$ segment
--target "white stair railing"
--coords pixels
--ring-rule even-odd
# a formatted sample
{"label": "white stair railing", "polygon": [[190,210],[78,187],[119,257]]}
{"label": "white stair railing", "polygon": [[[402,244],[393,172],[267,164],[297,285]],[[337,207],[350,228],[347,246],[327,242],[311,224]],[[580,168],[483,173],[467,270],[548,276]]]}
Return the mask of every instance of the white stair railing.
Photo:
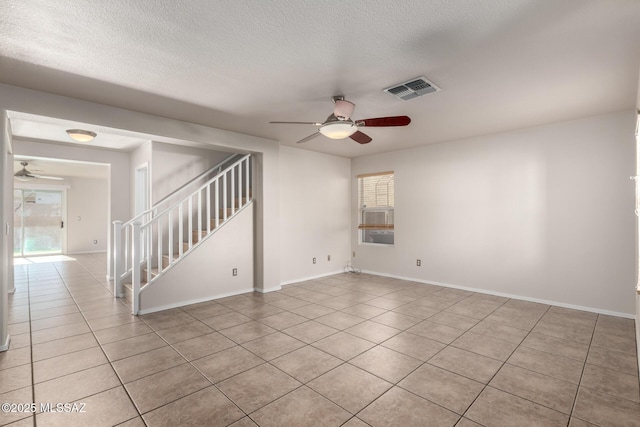
{"label": "white stair railing", "polygon": [[114,293],[116,297],[124,296],[123,283],[127,278],[131,278],[132,304],[132,313],[138,315],[140,294],[159,277],[221,226],[251,202],[251,155],[245,155],[208,180],[190,193],[168,207],[161,211],[155,207],[125,223],[114,221]]}
{"label": "white stair railing", "polygon": [[[114,273],[114,295],[117,297],[123,297],[123,284],[126,280],[130,280],[132,273],[132,253],[133,243],[130,239],[131,235],[130,228],[134,222],[144,223],[157,214],[159,210],[167,206],[181,194],[184,194],[207,176],[211,176],[213,173],[220,174],[225,166],[239,159],[242,155],[240,154],[234,154],[194,178],[163,198],[152,207],[140,213],[125,223],[121,221],[114,221],[113,251]],[[143,236],[142,239],[140,258],[141,265],[144,265],[145,259],[145,253],[151,248],[151,242],[147,236]]]}

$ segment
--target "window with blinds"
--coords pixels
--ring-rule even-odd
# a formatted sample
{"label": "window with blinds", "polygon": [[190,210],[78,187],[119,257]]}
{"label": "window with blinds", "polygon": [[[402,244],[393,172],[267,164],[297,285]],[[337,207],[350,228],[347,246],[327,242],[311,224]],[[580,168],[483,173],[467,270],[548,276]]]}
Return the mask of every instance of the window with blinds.
{"label": "window with blinds", "polygon": [[361,242],[366,243],[394,245],[394,172],[386,172],[358,175],[359,224],[358,222],[361,238]]}

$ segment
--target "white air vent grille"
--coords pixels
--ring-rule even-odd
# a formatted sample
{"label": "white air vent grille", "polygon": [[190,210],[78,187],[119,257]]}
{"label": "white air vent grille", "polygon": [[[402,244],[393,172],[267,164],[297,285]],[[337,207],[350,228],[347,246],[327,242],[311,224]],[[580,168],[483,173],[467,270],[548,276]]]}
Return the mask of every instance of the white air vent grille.
{"label": "white air vent grille", "polygon": [[424,77],[417,77],[406,82],[398,84],[388,88],[384,89],[384,91],[402,100],[407,100],[439,91],[440,89]]}

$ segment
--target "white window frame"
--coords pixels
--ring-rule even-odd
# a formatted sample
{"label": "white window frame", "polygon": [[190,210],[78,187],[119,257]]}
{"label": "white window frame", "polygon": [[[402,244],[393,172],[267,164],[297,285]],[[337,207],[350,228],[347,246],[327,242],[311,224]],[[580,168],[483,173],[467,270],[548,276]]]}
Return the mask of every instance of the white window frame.
{"label": "white window frame", "polygon": [[[395,201],[395,175],[393,171],[388,171],[384,172],[364,174],[357,176],[358,192],[358,207],[359,211],[358,224],[358,243],[363,245],[386,246],[394,246],[395,242],[394,223]],[[361,188],[364,178],[378,177],[383,178],[392,175],[389,181],[393,181],[394,190],[391,203],[381,206],[377,203],[378,195],[376,191],[376,206],[367,206],[363,203],[362,196],[363,189]],[[372,234],[367,231],[374,231],[382,236],[382,240],[389,240],[384,237],[392,235],[391,242],[379,241],[366,241],[366,236]],[[377,221],[371,224],[367,224],[367,213],[384,213],[383,221]],[[389,197],[388,191],[385,197]],[[380,214],[377,218],[381,218]]]}

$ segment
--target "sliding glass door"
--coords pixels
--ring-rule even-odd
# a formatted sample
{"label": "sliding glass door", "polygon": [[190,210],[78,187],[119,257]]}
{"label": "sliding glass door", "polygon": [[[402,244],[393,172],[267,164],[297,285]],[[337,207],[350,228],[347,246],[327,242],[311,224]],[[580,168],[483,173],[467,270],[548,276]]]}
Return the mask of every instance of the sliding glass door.
{"label": "sliding glass door", "polygon": [[62,253],[63,233],[64,222],[63,224],[64,191],[56,190],[14,189],[14,256],[29,256]]}

